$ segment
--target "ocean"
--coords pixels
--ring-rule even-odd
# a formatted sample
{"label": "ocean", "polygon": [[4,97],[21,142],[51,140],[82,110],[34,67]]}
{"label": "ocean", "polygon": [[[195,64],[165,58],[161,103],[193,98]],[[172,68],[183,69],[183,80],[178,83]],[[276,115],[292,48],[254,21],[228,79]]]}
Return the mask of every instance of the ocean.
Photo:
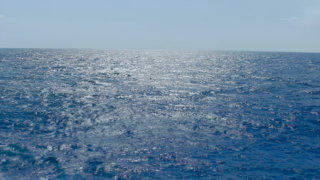
{"label": "ocean", "polygon": [[304,179],[320,179],[320,53],[250,52],[181,51],[125,50],[30,49],[0,49],[0,179],[267,179],[287,179],[291,178]]}

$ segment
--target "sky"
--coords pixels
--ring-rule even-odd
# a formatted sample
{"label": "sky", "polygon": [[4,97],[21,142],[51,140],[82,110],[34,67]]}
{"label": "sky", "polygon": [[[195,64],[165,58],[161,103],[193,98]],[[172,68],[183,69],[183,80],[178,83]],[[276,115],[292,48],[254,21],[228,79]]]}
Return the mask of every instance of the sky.
{"label": "sky", "polygon": [[320,0],[197,0],[85,0],[0,0],[0,48],[78,48],[101,49],[157,49],[180,50],[215,50],[258,51],[295,51],[320,52]]}

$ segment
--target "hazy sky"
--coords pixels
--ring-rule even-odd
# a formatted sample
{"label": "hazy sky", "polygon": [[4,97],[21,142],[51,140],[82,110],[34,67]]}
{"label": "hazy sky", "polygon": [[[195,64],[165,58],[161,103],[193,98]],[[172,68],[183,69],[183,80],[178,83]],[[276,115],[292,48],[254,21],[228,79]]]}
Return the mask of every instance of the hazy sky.
{"label": "hazy sky", "polygon": [[185,50],[245,50],[308,51],[320,51],[320,0],[158,0],[42,0],[0,0],[0,48],[15,47],[62,48],[89,48],[112,49],[162,49]]}

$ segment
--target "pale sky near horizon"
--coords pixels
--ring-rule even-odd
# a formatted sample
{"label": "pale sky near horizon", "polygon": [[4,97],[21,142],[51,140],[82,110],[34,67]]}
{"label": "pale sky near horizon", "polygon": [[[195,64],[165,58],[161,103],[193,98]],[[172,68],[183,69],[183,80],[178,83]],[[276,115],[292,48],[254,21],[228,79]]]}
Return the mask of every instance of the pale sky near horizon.
{"label": "pale sky near horizon", "polygon": [[0,48],[71,48],[126,49],[159,49],[182,50],[237,50],[260,51],[305,51],[320,52],[320,0],[270,0],[266,1],[250,0],[165,0],[158,1],[152,0],[57,0],[0,0]]}

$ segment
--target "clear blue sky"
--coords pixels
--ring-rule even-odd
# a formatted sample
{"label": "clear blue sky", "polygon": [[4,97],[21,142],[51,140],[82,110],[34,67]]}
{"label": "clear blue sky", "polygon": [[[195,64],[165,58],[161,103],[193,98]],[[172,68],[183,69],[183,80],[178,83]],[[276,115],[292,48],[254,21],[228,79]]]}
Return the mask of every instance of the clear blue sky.
{"label": "clear blue sky", "polygon": [[111,49],[162,49],[185,50],[220,50],[305,51],[315,51],[320,52],[320,0],[194,0],[85,0],[0,0],[0,48],[29,48],[88,48]]}

